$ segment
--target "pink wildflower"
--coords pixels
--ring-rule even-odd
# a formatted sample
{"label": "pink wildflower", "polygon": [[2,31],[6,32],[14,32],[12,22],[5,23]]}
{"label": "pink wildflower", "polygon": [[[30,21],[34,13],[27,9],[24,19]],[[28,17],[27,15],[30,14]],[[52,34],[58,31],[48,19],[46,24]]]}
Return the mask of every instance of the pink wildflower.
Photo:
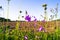
{"label": "pink wildflower", "polygon": [[41,25],[39,29],[38,30],[38,31],[42,31],[43,29],[43,27]]}
{"label": "pink wildflower", "polygon": [[26,36],[24,36],[24,40],[28,40],[28,37]]}

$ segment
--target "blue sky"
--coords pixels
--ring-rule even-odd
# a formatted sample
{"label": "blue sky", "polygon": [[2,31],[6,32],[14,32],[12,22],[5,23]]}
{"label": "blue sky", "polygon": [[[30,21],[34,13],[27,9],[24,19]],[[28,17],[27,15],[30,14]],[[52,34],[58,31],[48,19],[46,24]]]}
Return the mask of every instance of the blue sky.
{"label": "blue sky", "polygon": [[[44,11],[42,5],[46,3],[47,5],[47,13],[48,19],[51,14],[54,15],[50,12],[50,8],[55,8],[57,3],[59,3],[58,8],[59,8],[58,11],[60,11],[60,0],[12,0],[10,1],[9,10],[9,17],[8,18],[12,20],[17,20],[19,15],[20,15],[20,16],[20,20],[24,20],[25,19],[21,18],[21,16],[25,16],[25,10],[27,10],[27,11],[30,16],[34,16],[39,20],[43,20],[43,18],[39,15],[43,15],[44,17]],[[0,17],[3,17],[7,18],[7,0],[0,0],[0,6],[2,6],[4,10],[5,11],[1,10],[0,11]],[[58,12],[58,18],[60,18],[60,12]],[[19,13],[20,10],[23,12],[20,14]],[[3,14],[3,12],[4,12],[4,13]],[[3,15],[4,15],[5,16],[3,16]]]}

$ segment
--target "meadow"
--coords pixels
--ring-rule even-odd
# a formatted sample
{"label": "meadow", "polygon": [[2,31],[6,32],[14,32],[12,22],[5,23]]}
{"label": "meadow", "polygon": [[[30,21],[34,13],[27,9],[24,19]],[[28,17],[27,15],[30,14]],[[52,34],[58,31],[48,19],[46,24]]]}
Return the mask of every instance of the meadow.
{"label": "meadow", "polygon": [[[60,40],[60,24],[59,26],[60,22],[60,21],[57,21],[58,25],[58,27],[56,27],[56,25],[55,21],[43,22],[39,21],[35,22],[38,24],[34,25],[34,21],[29,22],[23,21],[19,22],[21,21],[13,21],[15,22],[11,21],[13,22],[8,22],[8,26],[7,24],[6,26],[7,22],[4,22],[4,25],[3,22],[0,22],[0,40]],[[44,23],[47,23],[47,26],[45,26],[46,24]],[[41,25],[42,25],[42,26],[41,27]]]}

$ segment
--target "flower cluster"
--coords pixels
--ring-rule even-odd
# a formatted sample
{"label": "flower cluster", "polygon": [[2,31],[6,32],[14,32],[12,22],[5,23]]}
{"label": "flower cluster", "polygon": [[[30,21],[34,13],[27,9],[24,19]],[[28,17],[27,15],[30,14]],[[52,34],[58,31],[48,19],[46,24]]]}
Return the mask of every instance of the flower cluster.
{"label": "flower cluster", "polygon": [[31,20],[31,18],[28,14],[25,18],[25,21],[26,19],[29,23]]}

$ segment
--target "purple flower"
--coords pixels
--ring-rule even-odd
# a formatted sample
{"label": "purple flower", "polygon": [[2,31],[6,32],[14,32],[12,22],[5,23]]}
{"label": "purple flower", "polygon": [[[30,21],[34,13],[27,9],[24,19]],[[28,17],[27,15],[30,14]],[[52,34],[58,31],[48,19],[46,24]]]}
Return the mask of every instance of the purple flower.
{"label": "purple flower", "polygon": [[34,21],[37,21],[37,19],[34,15],[35,20],[34,18]]}
{"label": "purple flower", "polygon": [[33,22],[34,20],[34,27],[38,26],[37,25],[37,18],[34,16],[33,16],[34,18]]}
{"label": "purple flower", "polygon": [[28,14],[25,18],[25,21],[26,19],[29,23],[31,20],[31,18]]}
{"label": "purple flower", "polygon": [[43,29],[43,27],[41,25],[39,29],[38,30],[38,31],[42,31]]}
{"label": "purple flower", "polygon": [[24,40],[28,40],[28,37],[26,36],[24,36]]}
{"label": "purple flower", "polygon": [[34,27],[36,27],[37,23],[37,19],[35,19],[34,22]]}
{"label": "purple flower", "polygon": [[37,26],[35,22],[34,25],[35,28]]}
{"label": "purple flower", "polygon": [[36,17],[34,20],[35,21],[37,21]]}
{"label": "purple flower", "polygon": [[41,21],[44,23],[47,21],[43,20]]}

